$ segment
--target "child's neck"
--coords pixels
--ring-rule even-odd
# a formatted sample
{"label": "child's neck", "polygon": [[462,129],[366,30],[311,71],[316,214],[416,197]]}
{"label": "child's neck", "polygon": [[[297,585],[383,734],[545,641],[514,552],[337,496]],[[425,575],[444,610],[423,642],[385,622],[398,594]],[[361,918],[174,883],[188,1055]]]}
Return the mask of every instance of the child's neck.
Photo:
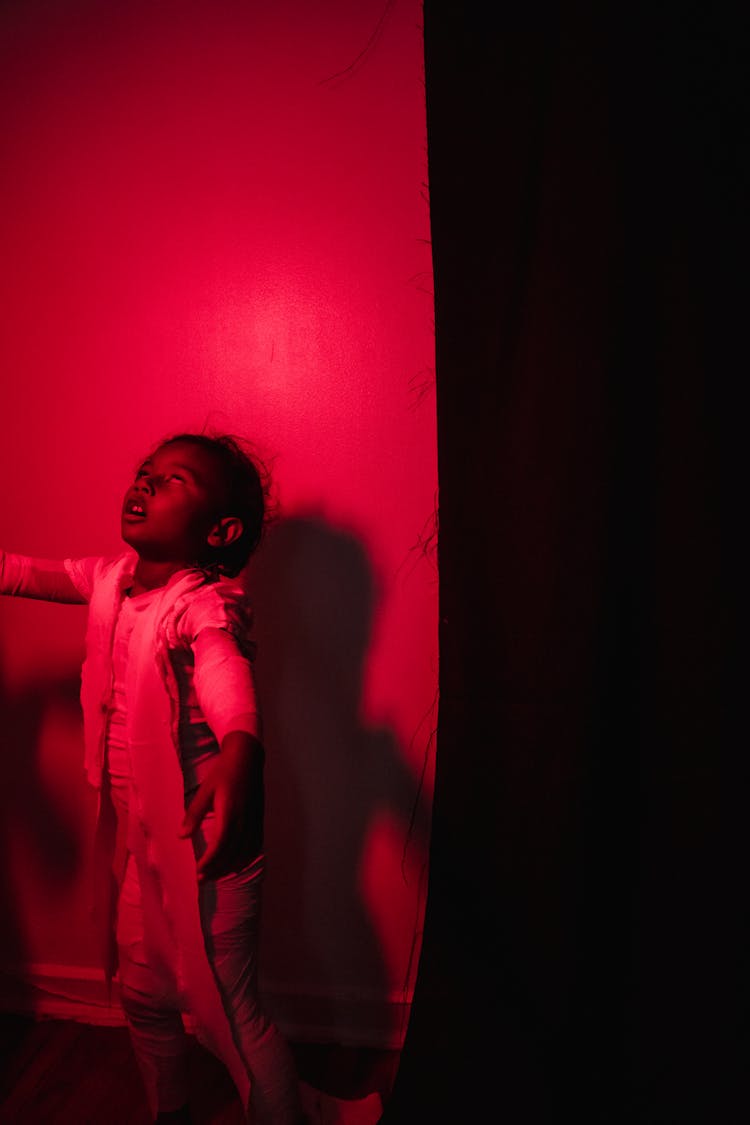
{"label": "child's neck", "polygon": [[183,562],[174,562],[158,561],[139,558],[134,573],[133,582],[130,592],[132,597],[166,585],[172,576],[179,571],[185,569],[187,564]]}

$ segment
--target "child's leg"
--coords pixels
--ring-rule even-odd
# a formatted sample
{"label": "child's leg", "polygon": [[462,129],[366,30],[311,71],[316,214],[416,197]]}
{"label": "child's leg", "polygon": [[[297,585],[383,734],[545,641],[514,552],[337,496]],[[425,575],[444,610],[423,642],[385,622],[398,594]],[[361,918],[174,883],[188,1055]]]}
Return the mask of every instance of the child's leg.
{"label": "child's leg", "polygon": [[188,1041],[177,1005],[175,985],[167,968],[154,964],[145,942],[144,915],[136,864],[132,853],[128,858],[126,873],[119,899],[117,933],[119,956],[122,1005],[126,1015],[132,1044],[144,1082],[152,1115],[177,1111],[186,1106],[188,1093],[186,1055]]}
{"label": "child's leg", "polygon": [[251,1105],[253,1125],[299,1125],[301,1118],[297,1075],[291,1052],[282,1036],[261,1007],[258,994],[258,938],[262,872],[262,858],[249,865],[242,871],[201,885],[200,894],[201,917],[208,954],[232,1027],[234,1038],[251,1080]]}

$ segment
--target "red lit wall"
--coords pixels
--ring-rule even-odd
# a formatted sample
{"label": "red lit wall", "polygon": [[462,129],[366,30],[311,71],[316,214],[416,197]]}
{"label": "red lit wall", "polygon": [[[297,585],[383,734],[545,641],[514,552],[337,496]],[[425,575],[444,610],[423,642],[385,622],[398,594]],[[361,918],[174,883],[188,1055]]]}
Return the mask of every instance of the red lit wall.
{"label": "red lit wall", "polygon": [[[282,515],[250,573],[260,644],[258,670],[267,724],[269,857],[263,959],[265,983],[283,1021],[326,1035],[378,1037],[410,990],[416,966],[423,904],[437,678],[437,590],[433,530],[436,483],[431,283],[420,3],[367,0],[110,4],[29,2],[0,8],[1,441],[0,546],[50,557],[117,552],[119,501],[136,461],[157,439],[175,430],[217,427],[249,436],[273,466]],[[88,924],[88,842],[95,800],[84,784],[77,686],[86,610],[0,600],[0,693],[5,784],[0,803],[0,890],[8,926],[0,945],[3,969],[84,980],[97,961]]]}

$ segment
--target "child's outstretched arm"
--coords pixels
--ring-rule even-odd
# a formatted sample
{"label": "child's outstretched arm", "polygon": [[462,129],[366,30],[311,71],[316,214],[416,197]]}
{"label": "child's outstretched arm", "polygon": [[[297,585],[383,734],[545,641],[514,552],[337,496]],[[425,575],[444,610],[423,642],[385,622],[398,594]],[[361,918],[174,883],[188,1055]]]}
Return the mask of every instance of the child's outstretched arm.
{"label": "child's outstretched arm", "polygon": [[76,588],[61,560],[53,560],[34,558],[8,553],[0,550],[0,594],[17,596],[73,604],[85,604],[85,599]]}

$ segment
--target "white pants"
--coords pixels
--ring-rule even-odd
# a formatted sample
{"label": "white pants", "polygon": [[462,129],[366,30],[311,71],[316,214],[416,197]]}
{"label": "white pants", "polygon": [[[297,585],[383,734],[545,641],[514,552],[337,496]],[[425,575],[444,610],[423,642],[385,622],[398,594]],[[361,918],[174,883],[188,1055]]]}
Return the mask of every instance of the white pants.
{"label": "white pants", "polygon": [[[201,920],[208,955],[238,1049],[251,1081],[251,1120],[258,1125],[299,1125],[298,1084],[291,1052],[279,1032],[260,1007],[258,996],[258,925],[263,862],[260,857],[239,872],[199,885],[199,901]],[[188,1044],[181,1013],[181,1000],[174,970],[156,955],[155,950],[170,947],[158,939],[158,929],[166,925],[157,900],[149,888],[149,877],[139,873],[134,854],[129,854],[118,906],[117,937],[120,966],[121,997],[135,1052],[144,1081],[152,1114],[176,1109],[187,1103],[186,1049]]]}

